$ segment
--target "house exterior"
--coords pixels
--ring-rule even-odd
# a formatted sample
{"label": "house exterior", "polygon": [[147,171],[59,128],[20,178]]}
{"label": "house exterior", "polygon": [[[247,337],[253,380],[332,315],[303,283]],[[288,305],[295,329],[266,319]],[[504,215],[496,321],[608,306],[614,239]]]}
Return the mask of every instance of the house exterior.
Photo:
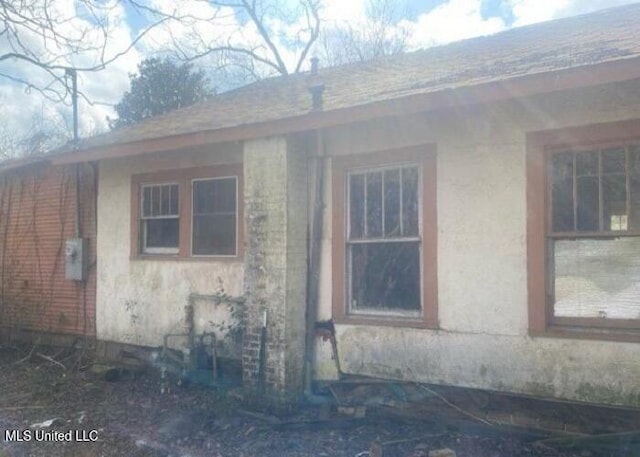
{"label": "house exterior", "polygon": [[[249,387],[258,383],[262,328],[266,324],[266,383],[269,394],[286,402],[303,393],[305,374],[311,371],[315,380],[338,377],[330,343],[315,337],[315,323],[332,320],[335,328],[340,367],[345,373],[619,405],[640,406],[640,125],[640,5],[632,5],[378,60],[265,80],[137,125],[83,141],[76,149],[50,158],[53,165],[98,164],[97,221],[96,339],[108,343],[161,346],[164,336],[182,327],[188,297],[217,295],[244,297],[246,309],[242,356],[244,381]],[[193,312],[197,331],[209,331],[230,317],[215,303],[199,299]]]}

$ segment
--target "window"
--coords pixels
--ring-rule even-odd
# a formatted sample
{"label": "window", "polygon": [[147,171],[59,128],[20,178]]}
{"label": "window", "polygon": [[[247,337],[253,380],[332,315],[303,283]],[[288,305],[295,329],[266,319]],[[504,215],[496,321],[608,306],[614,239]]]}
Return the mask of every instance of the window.
{"label": "window", "polygon": [[632,133],[640,131],[631,124],[625,123],[537,135],[530,139],[528,147],[529,204],[529,277],[530,323],[532,333],[559,332],[597,337],[626,338],[636,329],[640,330],[640,140],[635,140]]}
{"label": "window", "polygon": [[348,235],[347,244],[349,275],[348,306],[352,313],[379,311],[409,310],[418,312],[421,308],[420,291],[420,254],[418,189],[419,171],[417,164],[349,172],[348,177],[349,184]]}
{"label": "window", "polygon": [[141,242],[142,252],[153,254],[172,254],[178,252],[179,244],[179,211],[178,184],[165,184],[161,185],[148,185],[142,186],[142,197],[141,233],[142,237]]}
{"label": "window", "polygon": [[437,326],[436,307],[435,248],[435,155],[418,147],[394,151],[334,159],[334,253],[334,318],[351,322],[428,326]]}
{"label": "window", "polygon": [[236,178],[232,177],[211,179],[193,181],[193,239],[192,251],[193,255],[235,255],[236,249],[236,221],[237,217],[236,208]]}
{"label": "window", "polygon": [[132,257],[151,257],[156,259],[169,258],[173,259],[219,257],[238,258],[241,245],[244,225],[238,223],[238,216],[242,211],[242,165],[221,165],[214,167],[206,167],[195,169],[187,169],[132,176],[132,228]]}

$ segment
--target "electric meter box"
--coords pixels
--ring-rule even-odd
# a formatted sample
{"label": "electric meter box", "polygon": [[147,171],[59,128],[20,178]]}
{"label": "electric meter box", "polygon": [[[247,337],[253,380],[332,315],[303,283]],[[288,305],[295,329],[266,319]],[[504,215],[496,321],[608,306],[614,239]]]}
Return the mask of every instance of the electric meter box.
{"label": "electric meter box", "polygon": [[82,281],[86,279],[87,267],[88,251],[87,240],[83,238],[72,238],[66,240],[65,249],[65,278],[68,280]]}

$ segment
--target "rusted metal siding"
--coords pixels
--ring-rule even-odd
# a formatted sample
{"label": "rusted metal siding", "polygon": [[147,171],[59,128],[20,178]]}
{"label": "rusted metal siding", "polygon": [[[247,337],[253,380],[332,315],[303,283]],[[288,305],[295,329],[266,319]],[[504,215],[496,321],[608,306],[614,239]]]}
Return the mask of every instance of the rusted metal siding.
{"label": "rusted metal siding", "polygon": [[94,336],[95,332],[96,262],[95,240],[96,214],[95,209],[97,180],[94,169],[88,165],[80,166],[79,198],[80,230],[81,236],[88,239],[88,275],[86,281],[78,282],[65,279],[65,239],[76,237],[76,166],[53,166],[46,164],[37,164],[0,175],[0,326],[5,332],[18,333],[22,331]]}

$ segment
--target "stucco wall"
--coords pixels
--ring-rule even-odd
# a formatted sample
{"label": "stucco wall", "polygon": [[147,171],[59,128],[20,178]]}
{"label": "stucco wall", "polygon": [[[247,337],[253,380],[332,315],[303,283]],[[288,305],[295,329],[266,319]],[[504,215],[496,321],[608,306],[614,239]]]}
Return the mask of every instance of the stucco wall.
{"label": "stucco wall", "polygon": [[[640,344],[593,341],[574,339],[530,338],[528,334],[526,247],[525,136],[528,131],[640,118],[640,82],[636,81],[459,110],[392,119],[331,130],[327,134],[327,155],[353,154],[407,145],[437,143],[439,331],[386,327],[337,325],[340,364],[345,372],[436,383],[485,388],[590,401],[640,405]],[[320,316],[327,319],[331,314],[331,239],[330,220],[328,216],[325,221]],[[335,375],[328,347],[321,347],[317,354],[316,371],[318,378],[328,378]],[[327,191],[328,209],[326,214],[331,215],[330,195]]]}
{"label": "stucco wall", "polygon": [[[237,261],[221,260],[189,260],[171,261],[140,259],[130,260],[131,225],[130,220],[131,188],[131,176],[135,174],[182,168],[198,167],[224,163],[238,163],[242,161],[242,146],[238,144],[217,146],[204,149],[100,162],[99,175],[97,247],[98,251],[96,323],[98,339],[147,346],[160,346],[164,335],[170,332],[183,332],[184,309],[190,293],[214,294],[222,287],[225,293],[235,297],[243,294],[243,264],[241,259]],[[226,306],[198,300],[195,307],[196,330],[212,329],[209,322],[228,318],[228,310]]]}

